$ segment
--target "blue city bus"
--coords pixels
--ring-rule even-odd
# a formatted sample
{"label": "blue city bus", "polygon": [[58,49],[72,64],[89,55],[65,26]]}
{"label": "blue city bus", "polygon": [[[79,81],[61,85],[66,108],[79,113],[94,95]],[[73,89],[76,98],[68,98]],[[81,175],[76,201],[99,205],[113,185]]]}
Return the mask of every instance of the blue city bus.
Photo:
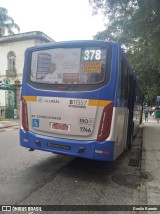
{"label": "blue city bus", "polygon": [[21,95],[21,116],[20,145],[28,148],[31,150],[41,150],[54,153],[104,161],[113,161],[125,150],[131,147],[133,137],[137,131],[142,119],[142,94],[135,75],[122,50],[117,42],[91,40],[93,41],[78,41],[56,42],[41,45],[26,49]]}

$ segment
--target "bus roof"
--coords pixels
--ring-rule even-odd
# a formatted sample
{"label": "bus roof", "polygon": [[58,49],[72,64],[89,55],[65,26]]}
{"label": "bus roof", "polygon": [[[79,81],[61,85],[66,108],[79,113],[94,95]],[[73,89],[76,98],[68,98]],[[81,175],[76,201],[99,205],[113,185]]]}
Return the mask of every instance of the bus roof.
{"label": "bus roof", "polygon": [[67,46],[72,45],[70,46],[79,45],[86,45],[88,43],[90,45],[97,45],[95,46],[102,45],[106,45],[106,43],[114,45],[119,45],[119,43],[115,41],[101,40],[74,40],[70,41],[65,41],[55,42],[51,42],[43,44],[41,44],[27,49],[36,50],[37,50],[45,48],[56,47],[63,46]]}

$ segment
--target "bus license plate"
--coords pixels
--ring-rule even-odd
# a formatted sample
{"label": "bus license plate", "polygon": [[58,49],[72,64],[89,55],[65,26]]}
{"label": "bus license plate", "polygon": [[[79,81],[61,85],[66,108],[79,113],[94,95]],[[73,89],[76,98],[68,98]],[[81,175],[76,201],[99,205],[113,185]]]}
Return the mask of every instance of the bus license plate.
{"label": "bus license plate", "polygon": [[51,123],[51,129],[54,130],[66,131],[70,131],[70,125],[69,124],[57,123]]}

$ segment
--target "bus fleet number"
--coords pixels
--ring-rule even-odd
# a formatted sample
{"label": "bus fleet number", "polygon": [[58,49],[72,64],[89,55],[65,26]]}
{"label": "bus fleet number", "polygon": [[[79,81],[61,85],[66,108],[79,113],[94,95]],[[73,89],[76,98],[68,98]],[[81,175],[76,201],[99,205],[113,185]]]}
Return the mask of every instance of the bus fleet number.
{"label": "bus fleet number", "polygon": [[91,128],[87,127],[80,127],[80,131],[83,132],[91,133]]}

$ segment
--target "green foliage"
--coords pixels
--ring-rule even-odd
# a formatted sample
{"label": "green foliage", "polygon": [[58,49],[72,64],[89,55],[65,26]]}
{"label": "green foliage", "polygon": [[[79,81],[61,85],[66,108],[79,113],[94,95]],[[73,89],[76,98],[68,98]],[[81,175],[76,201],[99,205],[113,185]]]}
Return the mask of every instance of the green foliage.
{"label": "green foliage", "polygon": [[109,23],[105,31],[97,33],[94,37],[94,39],[104,39],[115,40],[119,41],[121,45],[125,48],[126,53],[137,74],[139,80],[144,92],[145,96],[146,102],[153,104],[156,100],[157,95],[160,95],[160,8],[160,0],[89,0],[95,14],[99,10],[103,11],[104,16],[108,18]]}
{"label": "green foliage", "polygon": [[17,30],[19,33],[20,29],[19,27],[9,15],[8,17],[8,13],[7,9],[0,7],[0,37],[2,37],[6,35],[7,34],[11,35],[14,34],[14,30]]}

